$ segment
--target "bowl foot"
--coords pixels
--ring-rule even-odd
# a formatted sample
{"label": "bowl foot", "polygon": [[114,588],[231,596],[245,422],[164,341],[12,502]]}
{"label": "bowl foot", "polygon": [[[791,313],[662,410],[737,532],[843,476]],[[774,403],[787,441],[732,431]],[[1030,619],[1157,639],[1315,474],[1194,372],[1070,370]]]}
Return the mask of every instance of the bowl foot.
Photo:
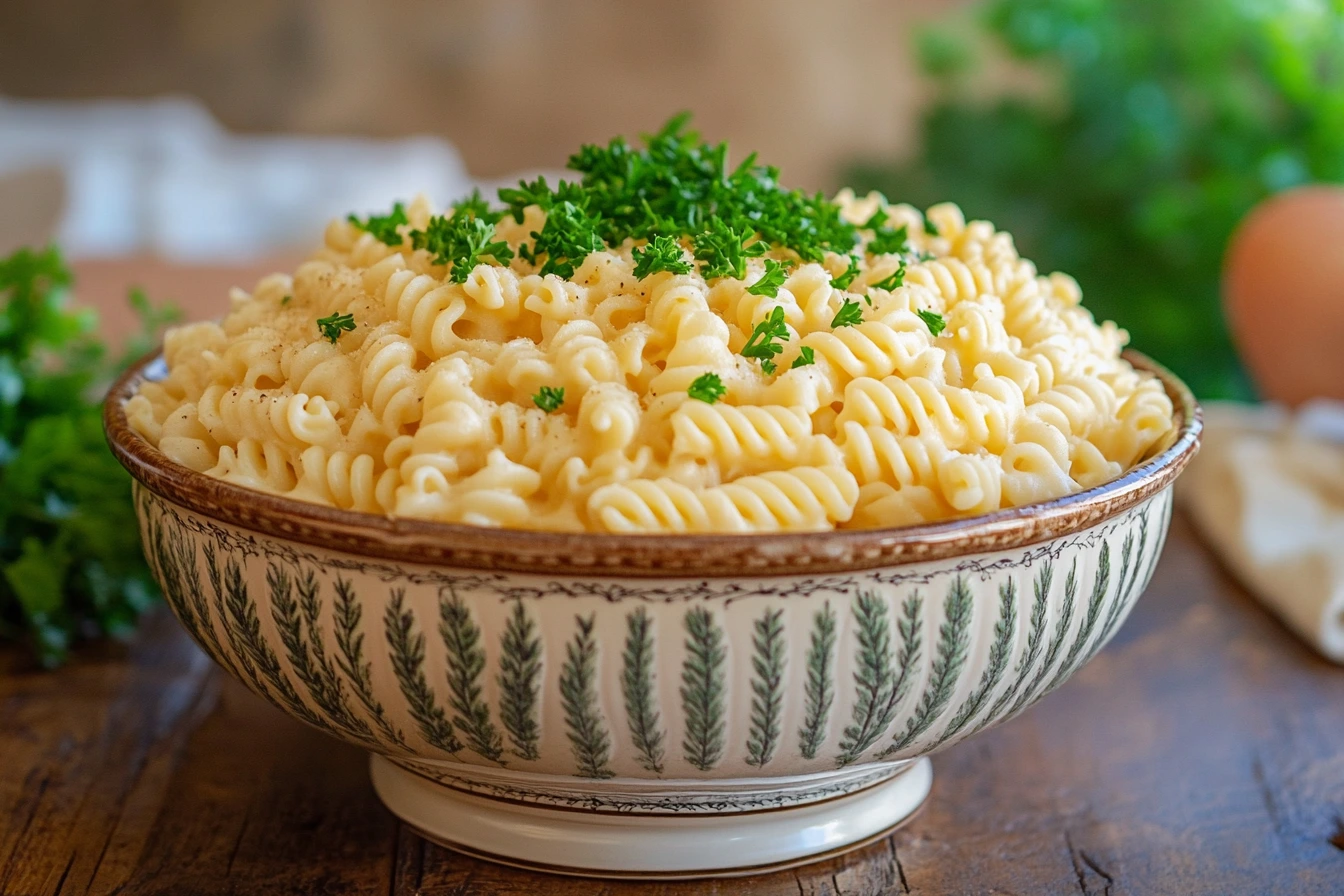
{"label": "bowl foot", "polygon": [[370,760],[374,789],[391,811],[427,838],[446,847],[495,862],[552,873],[594,877],[668,879],[748,875],[783,869],[843,853],[879,838],[911,816],[927,798],[933,777],[928,758],[919,759],[899,774],[857,792],[801,806],[721,814],[671,815],[607,813],[511,802],[463,792],[418,776],[377,755]]}

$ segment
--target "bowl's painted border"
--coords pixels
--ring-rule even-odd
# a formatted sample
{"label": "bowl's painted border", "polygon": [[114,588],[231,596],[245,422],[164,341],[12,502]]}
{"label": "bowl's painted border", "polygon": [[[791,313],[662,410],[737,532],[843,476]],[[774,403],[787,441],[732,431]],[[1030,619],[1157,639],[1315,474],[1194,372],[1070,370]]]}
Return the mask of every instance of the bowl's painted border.
{"label": "bowl's painted border", "polygon": [[135,364],[112,386],[104,406],[104,424],[111,451],[136,480],[166,500],[206,516],[267,535],[369,557],[480,570],[655,577],[684,573],[700,576],[785,575],[860,570],[1017,548],[1085,529],[1121,513],[1170,485],[1197,452],[1202,430],[1202,412],[1188,388],[1169,371],[1137,352],[1125,352],[1134,367],[1156,374],[1175,406],[1175,436],[1169,447],[1112,482],[1058,499],[953,521],[895,528],[771,534],[681,535],[624,535],[508,530],[382,516],[319,505],[261,492],[217,479],[175,463],[131,429],[123,408],[160,356],[158,350]]}

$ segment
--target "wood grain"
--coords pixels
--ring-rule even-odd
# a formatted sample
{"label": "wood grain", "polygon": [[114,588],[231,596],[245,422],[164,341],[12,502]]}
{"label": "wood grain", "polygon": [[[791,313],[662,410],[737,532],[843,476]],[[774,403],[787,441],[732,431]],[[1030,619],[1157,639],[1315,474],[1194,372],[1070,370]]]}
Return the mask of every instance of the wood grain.
{"label": "wood grain", "polygon": [[934,794],[919,816],[893,836],[847,857],[766,877],[698,883],[635,884],[564,879],[498,867],[428,844],[402,827],[379,805],[368,784],[364,756],[291,721],[214,670],[168,615],[159,612],[130,644],[93,649],[56,674],[25,669],[15,653],[0,654],[0,893],[10,896],[221,894],[535,895],[746,894],[793,896],[983,894],[1183,894],[1344,894],[1344,673],[1300,645],[1228,579],[1179,518],[1152,586],[1113,644],[1058,692],[1020,718],[962,743],[936,758]]}

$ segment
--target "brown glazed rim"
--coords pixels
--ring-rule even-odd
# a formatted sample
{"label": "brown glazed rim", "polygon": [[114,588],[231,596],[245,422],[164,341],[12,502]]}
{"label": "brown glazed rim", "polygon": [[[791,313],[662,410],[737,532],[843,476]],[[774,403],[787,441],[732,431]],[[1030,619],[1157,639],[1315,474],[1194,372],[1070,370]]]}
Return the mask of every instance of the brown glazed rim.
{"label": "brown glazed rim", "polygon": [[141,485],[173,504],[215,520],[267,535],[371,558],[481,570],[583,575],[735,577],[746,575],[789,575],[863,570],[1022,547],[1087,529],[1135,506],[1171,485],[1198,450],[1202,427],[1201,411],[1190,391],[1174,374],[1137,352],[1125,352],[1134,367],[1157,375],[1174,404],[1176,437],[1169,447],[1109,483],[1058,499],[951,521],[892,528],[770,534],[632,535],[498,529],[383,516],[314,504],[258,491],[207,476],[172,461],[130,428],[124,407],[161,353],[155,351],[134,365],[112,386],[104,407],[104,426],[113,454]]}

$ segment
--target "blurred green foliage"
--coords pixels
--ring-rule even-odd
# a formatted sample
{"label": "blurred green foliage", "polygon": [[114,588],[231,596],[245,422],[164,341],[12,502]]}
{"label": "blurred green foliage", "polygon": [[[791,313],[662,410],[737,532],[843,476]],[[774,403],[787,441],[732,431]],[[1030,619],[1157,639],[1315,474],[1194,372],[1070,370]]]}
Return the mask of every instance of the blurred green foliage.
{"label": "blurred green foliage", "polygon": [[95,337],[96,317],[91,311],[68,308],[69,272],[55,248],[38,251],[23,249],[0,261],[0,641],[24,641],[44,665],[58,665],[76,637],[127,633],[157,594],[141,551],[129,477],[108,450],[101,424],[101,389],[136,355],[147,351],[161,327],[176,318],[176,312],[152,307],[138,290],[130,299],[144,326],[123,357],[110,361],[104,345]]}
{"label": "blurred green foliage", "polygon": [[[947,199],[1013,233],[1020,250],[1045,270],[1063,270],[1076,276],[1093,313],[1129,328],[1135,346],[1172,366],[1203,397],[1249,396],[1250,388],[1234,353],[1219,308],[1221,257],[1235,225],[1255,203],[1274,192],[1311,181],[1344,182],[1344,0],[989,0],[975,7],[974,17],[934,26],[918,37],[921,67],[935,82],[938,96],[924,118],[918,156],[897,166],[858,165],[847,182],[923,206]],[[997,75],[1007,81],[1044,83],[982,101],[987,57],[1010,58]]]}

